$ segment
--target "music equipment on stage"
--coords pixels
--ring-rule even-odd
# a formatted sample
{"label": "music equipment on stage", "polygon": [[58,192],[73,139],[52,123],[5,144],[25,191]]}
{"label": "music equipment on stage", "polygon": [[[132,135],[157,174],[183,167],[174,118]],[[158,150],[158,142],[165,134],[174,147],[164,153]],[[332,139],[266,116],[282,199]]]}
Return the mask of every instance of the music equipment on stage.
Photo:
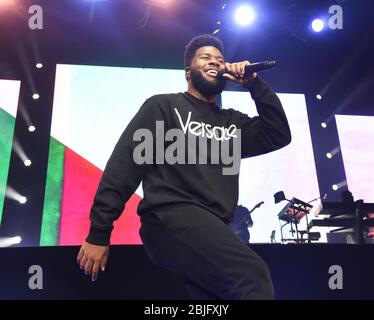
{"label": "music equipment on stage", "polygon": [[[285,200],[289,201],[284,208],[278,213],[278,219],[286,222],[281,228],[281,239],[282,243],[289,241],[292,241],[298,243],[302,243],[306,241],[310,244],[312,240],[318,240],[321,235],[315,234],[311,235],[309,231],[308,225],[309,225],[307,216],[313,207],[312,205],[294,197],[289,200],[285,198],[283,191],[281,191],[274,194],[275,203]],[[290,224],[292,236],[296,232],[296,238],[291,238],[291,239],[283,237],[283,227]],[[306,217],[306,223],[307,229],[299,231],[298,226],[302,218]],[[304,235],[308,235],[306,239],[303,238]],[[296,231],[294,231],[293,226],[295,226]]]}
{"label": "music equipment on stage", "polygon": [[278,217],[281,220],[288,222],[293,222],[297,224],[298,224],[303,217],[307,215],[312,208],[313,206],[303,201],[296,198],[292,198],[284,208],[279,212]]}
{"label": "music equipment on stage", "polygon": [[[330,227],[349,228],[353,228],[355,225],[355,221],[356,223],[355,217],[351,217],[353,218],[333,218],[315,219],[311,220],[309,224],[309,228],[316,227]],[[368,219],[364,219],[362,222],[365,227],[374,227],[374,218],[370,218]]]}
{"label": "music equipment on stage", "polygon": [[331,231],[329,233],[341,232],[348,229],[353,229],[355,243],[360,244],[365,243],[365,237],[364,235],[365,229],[374,227],[374,203],[364,203],[363,200],[359,200],[351,203],[339,203],[333,202],[329,203],[325,202],[322,203],[322,209],[318,215],[328,217],[321,219],[315,219],[311,220],[308,226],[308,230],[314,227],[336,227],[339,228]]}

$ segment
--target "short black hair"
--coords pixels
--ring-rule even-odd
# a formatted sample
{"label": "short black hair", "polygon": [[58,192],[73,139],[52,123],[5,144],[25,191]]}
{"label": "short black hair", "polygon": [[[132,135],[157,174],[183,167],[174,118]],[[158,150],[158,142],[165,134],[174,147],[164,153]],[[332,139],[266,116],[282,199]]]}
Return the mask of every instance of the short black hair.
{"label": "short black hair", "polygon": [[202,47],[207,46],[211,46],[216,47],[223,55],[224,51],[224,47],[222,41],[218,38],[212,35],[208,34],[202,34],[204,35],[199,35],[192,38],[185,48],[184,59],[184,66],[185,68],[191,65],[192,60],[197,50]]}

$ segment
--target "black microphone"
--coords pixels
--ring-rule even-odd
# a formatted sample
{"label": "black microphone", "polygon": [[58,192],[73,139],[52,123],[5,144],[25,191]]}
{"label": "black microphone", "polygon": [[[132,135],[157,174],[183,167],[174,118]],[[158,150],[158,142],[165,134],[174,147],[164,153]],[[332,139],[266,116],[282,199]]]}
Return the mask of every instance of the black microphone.
{"label": "black microphone", "polygon": [[[253,63],[245,67],[245,69],[244,78],[245,78],[251,75],[251,74],[270,69],[274,67],[276,63],[275,60],[270,60],[272,61],[265,61],[261,62]],[[218,77],[220,78],[224,78],[223,75],[224,73],[228,73],[233,75],[233,73],[229,72],[227,72],[229,71],[225,68],[220,71],[219,70]]]}

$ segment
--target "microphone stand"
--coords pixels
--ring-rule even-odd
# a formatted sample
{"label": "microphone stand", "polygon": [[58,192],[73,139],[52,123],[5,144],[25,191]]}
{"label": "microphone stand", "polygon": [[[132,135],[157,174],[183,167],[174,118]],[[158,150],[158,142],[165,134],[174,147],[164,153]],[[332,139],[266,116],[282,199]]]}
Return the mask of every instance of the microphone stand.
{"label": "microphone stand", "polygon": [[327,194],[322,195],[324,196],[320,196],[314,199],[309,201],[308,204],[310,204],[310,203],[315,201],[319,199],[321,199],[326,200],[327,196]]}

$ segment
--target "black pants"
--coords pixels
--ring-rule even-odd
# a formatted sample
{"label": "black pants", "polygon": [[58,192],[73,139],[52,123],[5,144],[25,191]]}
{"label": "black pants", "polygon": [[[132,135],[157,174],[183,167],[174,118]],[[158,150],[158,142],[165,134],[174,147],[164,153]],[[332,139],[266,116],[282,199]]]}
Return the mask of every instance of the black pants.
{"label": "black pants", "polygon": [[226,224],[213,214],[197,207],[185,206],[173,211],[143,215],[140,235],[148,256],[155,264],[184,276],[187,291],[192,299],[273,299],[273,289],[269,271],[264,261],[239,238]]}

